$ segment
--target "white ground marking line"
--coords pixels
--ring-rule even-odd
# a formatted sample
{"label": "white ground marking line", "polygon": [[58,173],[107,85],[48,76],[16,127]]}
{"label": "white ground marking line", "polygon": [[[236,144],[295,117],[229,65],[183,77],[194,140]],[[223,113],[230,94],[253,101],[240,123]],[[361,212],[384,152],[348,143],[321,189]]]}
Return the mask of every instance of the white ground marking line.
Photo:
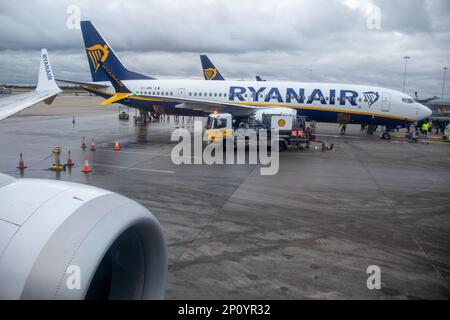
{"label": "white ground marking line", "polygon": [[[134,154],[143,155],[156,156],[167,157],[171,157],[171,153],[164,153],[166,154],[156,153],[143,152],[133,151],[129,151],[122,149],[119,151],[110,150],[108,149],[96,148],[95,152],[108,152],[113,153]],[[64,146],[63,149],[65,150],[69,150],[73,151],[76,150],[81,149],[80,146]],[[26,143],[23,145],[28,145],[38,147],[42,147],[49,148],[50,151],[52,147],[47,145],[42,145]],[[90,145],[87,140],[86,141],[87,148],[88,150]],[[201,157],[194,157],[193,155],[192,159],[201,159]],[[96,144],[97,145],[97,141]]]}
{"label": "white ground marking line", "polygon": [[354,136],[348,135],[337,135],[321,134],[316,134],[316,136],[331,137],[337,138],[341,137],[346,138],[361,139],[365,139],[365,137]]}
{"label": "white ground marking line", "polygon": [[92,164],[93,167],[97,166],[102,167],[107,167],[121,169],[132,170],[149,172],[153,172],[170,174],[174,174],[174,171],[161,170],[153,169],[136,168],[130,167],[120,166],[103,164],[93,163]]}

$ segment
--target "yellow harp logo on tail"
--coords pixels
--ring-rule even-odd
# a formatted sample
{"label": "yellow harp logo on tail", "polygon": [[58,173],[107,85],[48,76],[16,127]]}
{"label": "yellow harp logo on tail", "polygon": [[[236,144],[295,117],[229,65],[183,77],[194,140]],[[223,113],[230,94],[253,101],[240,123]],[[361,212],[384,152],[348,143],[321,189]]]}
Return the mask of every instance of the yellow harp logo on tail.
{"label": "yellow harp logo on tail", "polygon": [[216,77],[217,73],[217,69],[213,68],[208,68],[203,70],[204,72],[204,76],[205,74],[206,79],[211,80],[212,80]]}
{"label": "yellow harp logo on tail", "polygon": [[104,45],[97,44],[88,48],[86,48],[88,55],[94,67],[96,73],[100,65],[99,62],[105,62],[109,54],[108,47],[106,44]]}

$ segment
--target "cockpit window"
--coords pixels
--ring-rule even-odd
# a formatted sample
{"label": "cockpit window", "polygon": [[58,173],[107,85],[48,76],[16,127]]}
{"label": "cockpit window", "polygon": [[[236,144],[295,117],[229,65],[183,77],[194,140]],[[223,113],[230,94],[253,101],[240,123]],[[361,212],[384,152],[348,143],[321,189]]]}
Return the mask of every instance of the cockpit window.
{"label": "cockpit window", "polygon": [[409,98],[402,98],[402,100],[404,103],[411,104],[415,102],[413,99]]}

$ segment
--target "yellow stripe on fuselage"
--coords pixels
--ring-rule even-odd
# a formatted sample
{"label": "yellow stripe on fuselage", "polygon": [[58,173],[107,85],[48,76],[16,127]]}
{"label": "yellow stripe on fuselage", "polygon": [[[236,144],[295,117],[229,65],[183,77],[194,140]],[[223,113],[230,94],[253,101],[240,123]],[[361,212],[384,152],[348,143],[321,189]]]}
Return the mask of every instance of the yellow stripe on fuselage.
{"label": "yellow stripe on fuselage", "polygon": [[366,115],[374,117],[379,117],[410,121],[416,121],[414,120],[405,118],[398,116],[381,114],[350,110],[337,109],[322,107],[309,106],[301,105],[291,105],[279,104],[267,103],[245,102],[225,102],[228,104],[232,104],[249,106],[260,107],[280,107],[297,109],[301,109],[319,111],[326,111],[338,113],[346,113],[351,114]]}

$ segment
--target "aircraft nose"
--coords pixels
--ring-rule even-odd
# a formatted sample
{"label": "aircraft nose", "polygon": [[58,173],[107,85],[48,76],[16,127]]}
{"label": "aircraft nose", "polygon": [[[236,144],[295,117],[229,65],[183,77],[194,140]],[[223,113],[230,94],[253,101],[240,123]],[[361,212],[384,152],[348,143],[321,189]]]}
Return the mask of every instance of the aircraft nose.
{"label": "aircraft nose", "polygon": [[429,118],[432,114],[432,110],[429,108],[423,105],[421,105],[422,111],[422,112],[424,119],[427,118]]}
{"label": "aircraft nose", "polygon": [[418,121],[429,118],[432,114],[432,110],[427,107],[419,103],[416,109],[417,117],[417,121]]}

